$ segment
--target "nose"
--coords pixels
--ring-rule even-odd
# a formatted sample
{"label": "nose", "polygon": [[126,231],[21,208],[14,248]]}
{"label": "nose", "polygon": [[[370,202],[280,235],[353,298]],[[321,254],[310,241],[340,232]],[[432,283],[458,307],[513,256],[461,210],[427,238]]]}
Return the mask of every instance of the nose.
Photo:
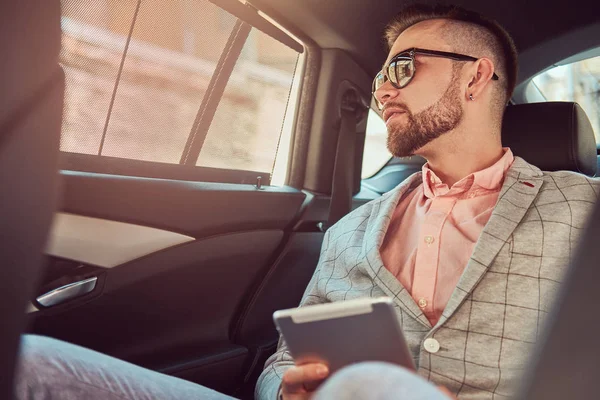
{"label": "nose", "polygon": [[388,79],[379,89],[377,89],[373,94],[375,98],[381,106],[385,105],[389,101],[394,99],[399,95],[399,90],[394,87]]}

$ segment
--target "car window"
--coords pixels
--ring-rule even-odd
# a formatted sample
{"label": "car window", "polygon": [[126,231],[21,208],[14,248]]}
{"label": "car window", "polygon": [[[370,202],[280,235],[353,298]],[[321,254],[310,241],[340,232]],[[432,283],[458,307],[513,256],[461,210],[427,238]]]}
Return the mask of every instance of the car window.
{"label": "car window", "polygon": [[[213,170],[256,171],[268,177],[273,172],[278,151],[287,151],[291,134],[283,131],[292,125],[284,123],[284,117],[292,120],[298,91],[292,91],[294,79],[298,80],[301,52],[255,28],[240,34],[239,18],[208,1],[117,0],[94,2],[62,0],[62,46],[60,60],[66,76],[65,108],[60,150],[65,154],[86,154],[108,164],[128,160],[168,164],[185,164]],[[221,60],[235,50],[234,41],[241,41],[232,74],[223,73]],[[192,141],[200,148],[194,159],[186,159]],[[212,96],[218,100],[216,111],[207,111],[206,102]],[[206,121],[207,132],[196,137],[199,120]],[[212,85],[218,79],[223,80],[225,88],[222,96]],[[234,183],[236,174],[228,174]]]}
{"label": "car window", "polygon": [[243,50],[235,66],[215,115],[196,165],[209,167],[235,169],[247,169],[257,171],[272,171],[286,110],[289,106],[290,91],[298,58],[298,53],[254,28],[250,33]]}
{"label": "car window", "polygon": [[596,138],[597,143],[600,144],[600,57],[595,57],[563,65],[556,66],[540,74],[533,79],[533,83],[548,101],[573,101],[578,103],[584,109],[592,124]]}
{"label": "car window", "polygon": [[387,129],[385,124],[381,117],[374,110],[369,109],[363,158],[361,178],[364,179],[371,177],[379,171],[392,157],[391,153],[388,151],[386,142],[387,138]]}

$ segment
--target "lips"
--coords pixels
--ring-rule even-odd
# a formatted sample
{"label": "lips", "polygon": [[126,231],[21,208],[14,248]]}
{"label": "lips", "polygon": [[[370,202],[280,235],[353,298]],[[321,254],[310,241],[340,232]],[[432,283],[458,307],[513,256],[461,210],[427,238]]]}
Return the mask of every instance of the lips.
{"label": "lips", "polygon": [[384,121],[387,123],[391,118],[399,114],[405,113],[406,111],[402,109],[392,108],[391,108],[384,111],[383,114]]}

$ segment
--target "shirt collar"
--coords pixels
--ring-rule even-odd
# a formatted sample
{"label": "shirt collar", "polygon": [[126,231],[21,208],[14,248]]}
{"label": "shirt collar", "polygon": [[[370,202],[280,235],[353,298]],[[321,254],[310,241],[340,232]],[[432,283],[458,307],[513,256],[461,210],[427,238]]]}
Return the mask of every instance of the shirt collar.
{"label": "shirt collar", "polygon": [[453,194],[463,193],[472,189],[480,188],[489,190],[498,189],[501,187],[504,177],[514,160],[514,156],[509,147],[503,148],[504,154],[498,161],[491,166],[479,171],[477,171],[463,178],[457,182],[450,188],[440,180],[430,168],[426,162],[423,166],[422,171],[424,194],[429,198],[444,195],[450,192]]}

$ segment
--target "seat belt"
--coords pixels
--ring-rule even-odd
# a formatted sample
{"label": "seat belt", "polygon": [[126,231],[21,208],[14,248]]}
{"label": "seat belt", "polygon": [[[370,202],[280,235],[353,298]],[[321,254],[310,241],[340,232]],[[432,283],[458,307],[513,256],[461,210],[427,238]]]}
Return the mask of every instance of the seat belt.
{"label": "seat belt", "polygon": [[320,230],[324,232],[351,211],[354,185],[356,129],[359,121],[363,118],[363,114],[367,109],[361,104],[359,96],[356,90],[352,88],[346,90],[341,97],[340,112],[341,117],[334,165],[334,172],[332,182],[331,198],[327,223],[319,225]]}

